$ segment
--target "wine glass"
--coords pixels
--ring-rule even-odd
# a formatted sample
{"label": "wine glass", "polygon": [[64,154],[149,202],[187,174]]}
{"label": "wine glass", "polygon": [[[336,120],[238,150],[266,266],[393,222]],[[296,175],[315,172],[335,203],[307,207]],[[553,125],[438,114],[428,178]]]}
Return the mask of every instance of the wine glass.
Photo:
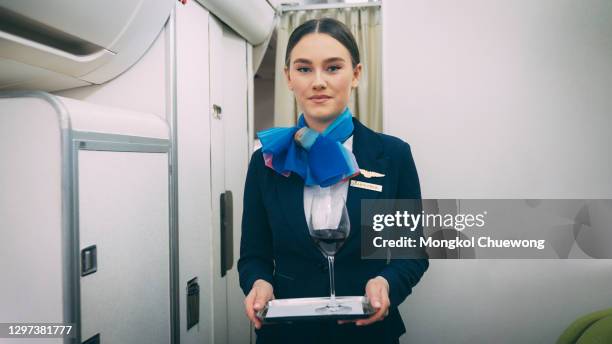
{"label": "wine glass", "polygon": [[[341,247],[347,238],[350,232],[350,222],[348,212],[344,201],[333,204],[330,202],[325,207],[315,206],[314,201],[310,214],[310,222],[309,229],[310,235],[322,254],[327,257],[329,267],[330,289],[330,299],[327,305],[316,309],[316,312],[322,314],[329,314],[341,312],[348,312],[352,308],[338,303],[335,296],[334,267],[334,256]],[[343,209],[336,209],[341,205]]]}

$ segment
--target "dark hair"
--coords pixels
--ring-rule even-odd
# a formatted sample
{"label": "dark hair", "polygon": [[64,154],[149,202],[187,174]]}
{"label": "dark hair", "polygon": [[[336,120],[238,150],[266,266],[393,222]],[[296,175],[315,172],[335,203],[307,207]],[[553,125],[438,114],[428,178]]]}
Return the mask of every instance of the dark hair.
{"label": "dark hair", "polygon": [[353,68],[360,62],[360,58],[359,49],[353,35],[346,25],[339,21],[332,18],[321,18],[319,19],[312,19],[305,22],[296,28],[291,34],[288,41],[285,58],[285,65],[289,68],[290,60],[290,56],[291,52],[297,43],[306,35],[312,33],[326,33],[346,47],[350,54]]}

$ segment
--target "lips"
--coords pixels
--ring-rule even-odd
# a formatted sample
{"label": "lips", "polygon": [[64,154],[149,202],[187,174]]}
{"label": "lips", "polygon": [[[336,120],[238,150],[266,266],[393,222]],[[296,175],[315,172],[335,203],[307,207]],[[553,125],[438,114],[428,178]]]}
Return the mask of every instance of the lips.
{"label": "lips", "polygon": [[320,99],[328,99],[332,97],[325,95],[316,95],[309,98],[309,99],[313,100]]}
{"label": "lips", "polygon": [[328,100],[332,98],[331,97],[324,95],[317,95],[309,98],[312,102],[317,103],[324,103]]}

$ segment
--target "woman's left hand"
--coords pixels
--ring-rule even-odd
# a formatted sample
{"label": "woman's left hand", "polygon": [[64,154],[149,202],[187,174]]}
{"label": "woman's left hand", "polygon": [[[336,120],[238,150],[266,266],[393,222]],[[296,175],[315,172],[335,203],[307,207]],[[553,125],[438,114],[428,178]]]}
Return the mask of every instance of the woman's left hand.
{"label": "woman's left hand", "polygon": [[387,280],[381,276],[378,276],[369,280],[366,285],[366,295],[370,303],[376,312],[366,319],[352,320],[339,320],[338,323],[342,324],[350,322],[355,322],[357,326],[362,326],[371,324],[375,322],[383,320],[387,316],[390,305],[389,294],[389,286]]}

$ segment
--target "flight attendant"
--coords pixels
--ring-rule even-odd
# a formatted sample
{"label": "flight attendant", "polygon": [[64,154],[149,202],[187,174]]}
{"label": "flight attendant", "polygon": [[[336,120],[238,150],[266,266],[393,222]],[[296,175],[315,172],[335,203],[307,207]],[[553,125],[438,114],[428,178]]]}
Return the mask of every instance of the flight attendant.
{"label": "flight attendant", "polygon": [[[349,29],[342,23],[332,18],[308,20],[293,31],[287,45],[284,74],[302,112],[296,128],[274,128],[258,133],[262,146],[251,157],[245,185],[240,256],[238,264],[240,285],[245,294],[245,310],[256,329],[258,343],[398,343],[405,329],[397,307],[410,293],[428,267],[428,259],[361,260],[360,209],[362,199],[421,199],[418,176],[409,145],[396,137],[374,132],[355,119],[347,106],[352,89],[357,88],[362,69],[358,47]],[[338,204],[346,204],[352,228],[350,235],[335,257],[335,282],[337,295],[366,295],[376,312],[368,318],[352,321],[312,321],[264,325],[255,314],[271,299],[329,296],[328,262],[316,247],[309,234],[313,210],[342,211]],[[353,180],[377,186],[373,188],[361,188],[350,185]]]}

